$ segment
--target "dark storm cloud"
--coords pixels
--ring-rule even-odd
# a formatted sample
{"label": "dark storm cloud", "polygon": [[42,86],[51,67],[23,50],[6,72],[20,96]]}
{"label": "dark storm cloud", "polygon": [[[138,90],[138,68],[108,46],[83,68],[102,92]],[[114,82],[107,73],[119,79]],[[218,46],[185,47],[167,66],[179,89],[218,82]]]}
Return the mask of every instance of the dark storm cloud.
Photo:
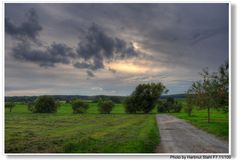
{"label": "dark storm cloud", "polygon": [[64,44],[60,44],[54,43],[50,46],[45,49],[34,49],[32,48],[30,43],[26,42],[19,42],[17,46],[13,48],[12,53],[13,56],[18,60],[35,63],[42,67],[54,67],[56,63],[69,64],[71,60],[71,58],[75,57],[74,56],[74,53],[73,53],[71,48]]}
{"label": "dark storm cloud", "polygon": [[44,46],[39,42],[43,42],[39,39],[39,34],[43,27],[39,24],[38,20],[38,16],[35,10],[31,9],[26,12],[27,21],[22,23],[21,25],[17,26],[8,18],[5,20],[6,28],[6,33],[11,36],[15,39],[17,40],[17,45],[13,47],[11,52],[13,57],[18,60],[35,63],[42,67],[53,67],[58,63],[64,64],[68,64],[72,61],[71,60],[75,55],[72,49],[65,44],[57,43],[53,42],[50,46]]}
{"label": "dark storm cloud", "polygon": [[73,65],[78,68],[88,68],[92,70],[96,70],[99,69],[104,68],[104,61],[112,61],[117,59],[121,59],[130,58],[138,56],[138,52],[136,51],[131,43],[127,44],[127,42],[116,37],[112,37],[106,34],[103,29],[101,29],[99,25],[93,24],[88,30],[85,35],[84,39],[80,40],[80,43],[78,44],[77,53],[79,57],[84,61],[82,62],[77,62],[77,63]]}
{"label": "dark storm cloud", "polygon": [[[68,93],[85,94],[83,91],[91,95],[95,95],[87,88],[98,84],[102,89],[109,88],[113,91],[117,91],[116,95],[126,95],[130,93],[139,82],[163,81],[170,90],[170,93],[182,93],[192,84],[186,80],[199,80],[198,73],[202,68],[207,67],[211,70],[215,71],[219,65],[228,59],[228,51],[229,47],[228,40],[228,4],[220,3],[201,3],[142,4],[56,4],[16,3],[14,4],[6,4],[5,12],[6,18],[5,23],[6,35],[6,82],[6,87],[17,87],[24,83],[41,88],[45,90],[46,85],[35,83],[39,79],[50,84],[49,89],[54,85],[53,91],[59,90],[58,93]],[[118,72],[114,69],[108,69],[104,65],[109,62],[124,59],[132,58],[136,57],[135,63],[140,64],[141,61],[146,62],[146,66],[150,69],[159,69],[159,73],[150,72],[141,74]],[[140,51],[135,49],[131,42],[138,43]],[[36,64],[42,67],[57,67],[46,70],[30,63]],[[37,71],[46,71],[49,75],[38,74],[36,75]],[[24,16],[23,13],[31,8],[35,8]],[[154,77],[165,73],[169,74],[165,77]],[[65,64],[75,67],[75,69],[60,65]],[[66,85],[65,89],[61,88],[61,84]],[[50,77],[53,73],[57,75],[56,77]],[[110,71],[108,72],[98,69],[106,69]],[[63,70],[57,74],[56,73],[59,69]],[[66,80],[72,83],[65,84]],[[98,73],[99,78],[94,75]],[[94,79],[87,79],[90,77],[94,77]],[[65,71],[68,75],[62,74]],[[12,67],[8,64],[14,64]],[[16,73],[22,73],[17,76]],[[27,89],[28,87],[18,89]],[[20,63],[22,61],[28,63]],[[21,79],[21,83],[17,82]]]}
{"label": "dark storm cloud", "polygon": [[94,73],[89,70],[87,70],[87,75],[90,77],[94,77],[95,76]]}
{"label": "dark storm cloud", "polygon": [[95,62],[91,63],[79,62],[75,63],[74,66],[75,68],[86,69],[95,70],[99,69],[104,68],[104,65],[102,64],[102,60],[100,61],[97,59],[95,59]]}
{"label": "dark storm cloud", "polygon": [[[93,24],[89,27],[85,33],[82,28],[79,33],[84,34],[81,39],[75,52],[72,48],[71,48],[65,44],[53,43],[49,46],[44,46],[38,43],[40,41],[38,37],[39,33],[42,29],[41,25],[38,22],[38,16],[35,10],[31,9],[26,14],[28,21],[22,23],[19,27],[13,24],[10,19],[6,19],[6,33],[10,35],[14,38],[18,40],[17,46],[13,47],[12,51],[12,55],[18,60],[20,60],[35,63],[43,67],[55,67],[55,64],[70,64],[72,60],[77,58],[79,61],[74,60],[73,66],[77,68],[81,68],[90,70],[94,70],[101,69],[105,68],[104,62],[128,58],[135,57],[139,54],[135,50],[132,44],[120,39],[119,38],[107,35],[104,31],[99,25]],[[87,75],[94,76],[91,74],[87,71]],[[33,40],[33,43],[30,41]]]}
{"label": "dark storm cloud", "polygon": [[35,10],[32,7],[26,14],[27,21],[23,22],[22,24],[18,26],[15,24],[8,18],[5,19],[5,32],[13,37],[17,39],[19,39],[23,41],[28,40],[33,40],[31,41],[37,42],[38,40],[39,33],[42,29],[42,27],[39,23],[38,20],[38,16]]}

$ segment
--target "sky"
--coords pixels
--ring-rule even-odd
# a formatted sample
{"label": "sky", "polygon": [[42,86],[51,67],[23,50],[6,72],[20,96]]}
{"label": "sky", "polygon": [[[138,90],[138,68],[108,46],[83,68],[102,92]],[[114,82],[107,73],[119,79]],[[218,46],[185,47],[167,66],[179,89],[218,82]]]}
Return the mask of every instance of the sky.
{"label": "sky", "polygon": [[228,23],[228,4],[220,3],[212,3],[202,4],[198,3],[190,4],[165,3],[151,4],[80,4],[66,3],[62,4],[26,3],[5,3],[5,96],[57,95],[118,95],[125,96],[130,94],[138,84],[156,82],[162,82],[169,91],[168,94],[175,94],[184,93],[194,81],[201,79],[199,72],[206,67],[211,71],[216,71],[220,65],[227,61],[229,56]]}

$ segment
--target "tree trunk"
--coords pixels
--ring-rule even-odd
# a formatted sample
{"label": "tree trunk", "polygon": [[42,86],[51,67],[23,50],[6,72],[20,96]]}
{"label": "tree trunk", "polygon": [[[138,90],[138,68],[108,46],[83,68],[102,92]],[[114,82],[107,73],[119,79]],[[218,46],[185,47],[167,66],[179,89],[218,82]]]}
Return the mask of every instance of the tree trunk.
{"label": "tree trunk", "polygon": [[208,107],[208,123],[210,123],[210,107]]}

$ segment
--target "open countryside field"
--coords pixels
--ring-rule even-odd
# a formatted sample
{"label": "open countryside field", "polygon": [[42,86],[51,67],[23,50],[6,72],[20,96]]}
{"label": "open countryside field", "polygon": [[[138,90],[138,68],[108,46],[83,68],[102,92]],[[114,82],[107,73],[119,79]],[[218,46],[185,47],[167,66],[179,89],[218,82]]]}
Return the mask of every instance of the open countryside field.
{"label": "open countryside field", "polygon": [[17,104],[12,113],[6,110],[5,119],[5,151],[8,153],[19,153],[17,152],[26,153],[32,153],[36,152],[41,153],[69,153],[84,152],[82,153],[99,152],[113,153],[124,152],[134,153],[139,152],[154,152],[156,146],[159,142],[159,134],[154,114],[142,115],[144,114],[137,114],[133,115],[129,114],[123,114],[124,110],[121,104],[116,105],[112,112],[116,114],[95,114],[98,113],[96,104],[90,102],[90,107],[87,114],[72,114],[72,110],[70,104],[62,104],[59,110],[56,114],[33,114],[28,111],[26,105],[22,104]]}
{"label": "open countryside field", "polygon": [[[149,114],[125,114],[124,108],[122,104],[116,104],[111,114],[99,114],[96,103],[89,103],[90,107],[87,112],[87,114],[73,114],[72,111],[71,105],[66,103],[62,103],[57,113],[51,114],[34,114],[30,112],[25,104],[18,103],[11,113],[6,108],[5,117],[5,151],[9,153],[17,153],[19,152],[32,153],[36,152],[41,153],[74,153],[81,152],[85,153],[98,152],[114,153],[123,152],[133,153],[144,152],[154,152],[156,147],[159,142],[159,134],[156,122],[155,115],[157,112],[156,108]],[[212,119],[211,123],[207,123],[207,114],[206,110],[197,110],[195,108],[190,118],[183,110],[179,113],[171,113],[175,116],[188,121],[197,127],[224,139],[228,139],[228,114],[221,111],[212,110]],[[185,107],[185,100],[180,101]]]}

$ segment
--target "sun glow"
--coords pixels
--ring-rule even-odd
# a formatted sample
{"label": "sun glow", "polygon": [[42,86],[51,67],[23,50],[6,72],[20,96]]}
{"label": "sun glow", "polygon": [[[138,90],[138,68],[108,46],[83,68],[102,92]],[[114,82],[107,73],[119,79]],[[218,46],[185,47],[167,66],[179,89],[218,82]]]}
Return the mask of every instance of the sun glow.
{"label": "sun glow", "polygon": [[131,43],[133,44],[133,46],[136,50],[140,50],[141,49],[140,45],[136,42]]}
{"label": "sun glow", "polygon": [[129,73],[142,73],[146,72],[147,69],[144,67],[139,66],[129,62],[114,62],[107,65],[107,66],[111,69],[122,72]]}

